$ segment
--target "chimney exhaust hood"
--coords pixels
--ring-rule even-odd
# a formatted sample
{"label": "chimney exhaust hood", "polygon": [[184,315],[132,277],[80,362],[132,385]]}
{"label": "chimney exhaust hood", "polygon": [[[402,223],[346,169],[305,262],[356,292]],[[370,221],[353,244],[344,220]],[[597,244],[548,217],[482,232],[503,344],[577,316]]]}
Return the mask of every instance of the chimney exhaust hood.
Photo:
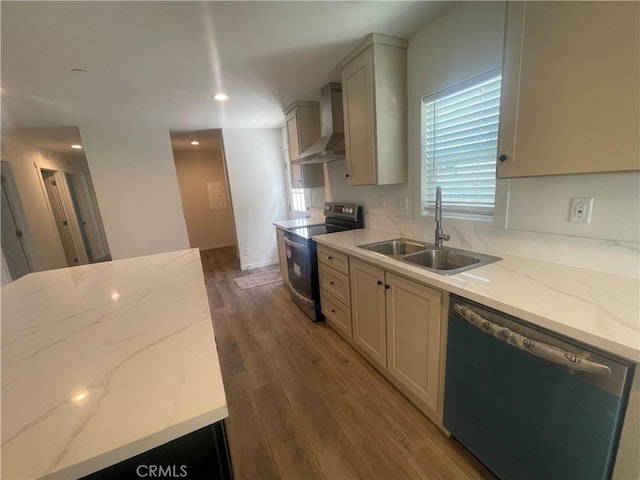
{"label": "chimney exhaust hood", "polygon": [[321,90],[320,110],[321,122],[321,131],[322,137],[291,162],[295,164],[324,163],[345,159],[345,151],[344,124],[342,102],[342,87],[340,83],[330,83]]}

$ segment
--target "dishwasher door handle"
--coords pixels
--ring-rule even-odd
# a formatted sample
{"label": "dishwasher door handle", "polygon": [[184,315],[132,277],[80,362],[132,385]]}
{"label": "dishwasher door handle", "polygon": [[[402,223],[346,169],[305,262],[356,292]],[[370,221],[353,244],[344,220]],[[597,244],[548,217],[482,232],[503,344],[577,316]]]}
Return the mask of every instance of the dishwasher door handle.
{"label": "dishwasher door handle", "polygon": [[463,319],[480,329],[486,333],[491,334],[495,337],[545,360],[561,365],[573,370],[600,375],[608,375],[612,372],[609,366],[594,362],[573,353],[545,343],[538,342],[513,331],[506,327],[490,321],[486,319],[470,308],[456,303],[453,308]]}

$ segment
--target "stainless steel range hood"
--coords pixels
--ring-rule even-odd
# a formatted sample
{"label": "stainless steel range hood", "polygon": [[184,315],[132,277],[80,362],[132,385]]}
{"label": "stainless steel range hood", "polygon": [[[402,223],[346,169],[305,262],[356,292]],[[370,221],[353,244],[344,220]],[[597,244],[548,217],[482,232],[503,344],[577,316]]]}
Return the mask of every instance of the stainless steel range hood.
{"label": "stainless steel range hood", "polygon": [[322,163],[345,159],[344,125],[342,103],[342,87],[340,83],[330,83],[321,90],[320,110],[321,122],[321,130],[322,138],[317,141],[291,162],[295,164]]}

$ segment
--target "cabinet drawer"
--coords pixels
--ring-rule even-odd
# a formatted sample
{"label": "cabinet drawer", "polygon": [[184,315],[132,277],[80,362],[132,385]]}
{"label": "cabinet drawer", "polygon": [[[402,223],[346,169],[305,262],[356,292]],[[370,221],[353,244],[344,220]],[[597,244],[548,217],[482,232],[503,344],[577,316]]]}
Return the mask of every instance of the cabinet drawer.
{"label": "cabinet drawer", "polygon": [[319,262],[330,266],[336,270],[346,275],[349,273],[349,269],[348,256],[322,246],[318,246],[317,254]]}
{"label": "cabinet drawer", "polygon": [[320,290],[321,304],[321,309],[327,322],[339,333],[348,337],[352,337],[351,310],[338,301],[329,293],[322,289]]}
{"label": "cabinet drawer", "polygon": [[345,304],[346,306],[350,306],[350,293],[349,278],[345,275],[323,265],[321,265],[319,271],[319,276],[320,288],[333,295],[338,300]]}

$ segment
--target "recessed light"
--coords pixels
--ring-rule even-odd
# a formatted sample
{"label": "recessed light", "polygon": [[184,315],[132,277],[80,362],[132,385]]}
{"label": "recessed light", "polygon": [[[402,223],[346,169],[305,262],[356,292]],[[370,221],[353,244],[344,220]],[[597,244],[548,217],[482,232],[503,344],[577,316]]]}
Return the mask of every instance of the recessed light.
{"label": "recessed light", "polygon": [[73,68],[69,70],[73,73],[77,73],[86,74],[88,73],[88,71],[80,68]]}
{"label": "recessed light", "polygon": [[75,149],[82,149],[82,146],[78,144],[74,144],[70,146],[72,147],[70,148]]}
{"label": "recessed light", "polygon": [[214,94],[213,98],[218,101],[224,101],[228,100],[228,96],[224,93]]}
{"label": "recessed light", "polygon": [[199,142],[196,140],[194,140],[190,142],[190,144],[195,146],[199,145]]}

